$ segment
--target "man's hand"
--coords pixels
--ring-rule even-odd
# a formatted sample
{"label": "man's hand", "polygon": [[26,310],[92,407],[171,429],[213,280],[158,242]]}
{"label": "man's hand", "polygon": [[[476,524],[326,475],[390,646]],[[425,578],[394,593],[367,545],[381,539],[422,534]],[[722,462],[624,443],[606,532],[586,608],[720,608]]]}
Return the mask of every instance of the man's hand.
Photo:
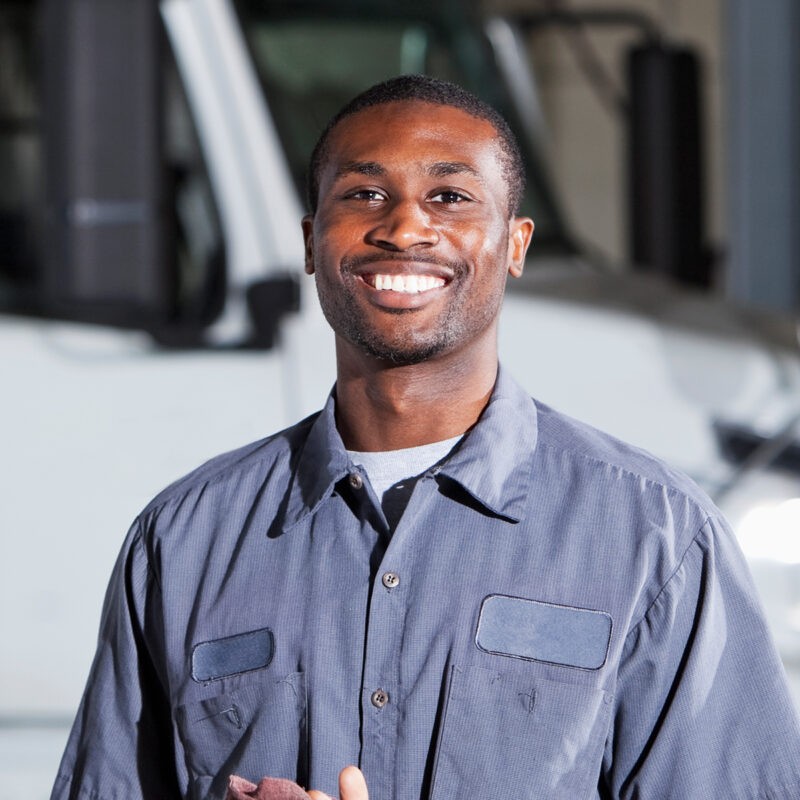
{"label": "man's hand", "polygon": [[[368,794],[366,782],[361,770],[354,766],[348,766],[343,769],[339,776],[339,800],[368,800]],[[312,790],[307,793],[312,800],[333,800],[329,796],[316,790]]]}
{"label": "man's hand", "polygon": [[[265,777],[257,784],[235,775],[231,775],[225,800],[298,800],[304,796],[315,800],[334,800],[327,795],[317,790],[311,790],[306,794],[302,788],[292,781],[283,778]],[[362,772],[355,765],[343,768],[339,776],[339,790],[340,800],[368,800],[367,786]]]}

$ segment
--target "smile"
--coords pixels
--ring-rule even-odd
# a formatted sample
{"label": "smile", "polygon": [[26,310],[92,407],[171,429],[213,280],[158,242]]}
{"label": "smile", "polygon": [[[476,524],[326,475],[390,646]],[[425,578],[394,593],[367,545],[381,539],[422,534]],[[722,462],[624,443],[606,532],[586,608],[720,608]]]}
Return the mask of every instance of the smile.
{"label": "smile", "polygon": [[396,274],[365,274],[363,280],[378,291],[390,291],[411,294],[417,294],[444,286],[446,282],[444,278],[427,275],[408,274],[404,275]]}

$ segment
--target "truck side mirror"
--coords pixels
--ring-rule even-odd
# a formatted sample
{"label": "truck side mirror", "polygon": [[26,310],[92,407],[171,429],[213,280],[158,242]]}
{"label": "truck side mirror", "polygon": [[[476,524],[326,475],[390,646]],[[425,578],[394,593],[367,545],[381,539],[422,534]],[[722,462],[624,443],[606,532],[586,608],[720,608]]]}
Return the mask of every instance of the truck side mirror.
{"label": "truck side mirror", "polygon": [[46,0],[44,44],[51,57],[44,59],[44,242],[41,285],[45,313],[116,325],[146,328],[170,316],[174,302],[169,263],[170,212],[167,201],[167,182],[162,169],[159,69],[160,25],[156,3],[109,0],[86,0],[80,3]]}
{"label": "truck side mirror", "polygon": [[635,268],[669,275],[684,283],[707,287],[711,281],[711,264],[704,245],[704,215],[701,107],[699,83],[700,73],[699,60],[692,50],[659,41],[634,46],[628,53],[627,72],[629,91],[628,164],[630,255]]}

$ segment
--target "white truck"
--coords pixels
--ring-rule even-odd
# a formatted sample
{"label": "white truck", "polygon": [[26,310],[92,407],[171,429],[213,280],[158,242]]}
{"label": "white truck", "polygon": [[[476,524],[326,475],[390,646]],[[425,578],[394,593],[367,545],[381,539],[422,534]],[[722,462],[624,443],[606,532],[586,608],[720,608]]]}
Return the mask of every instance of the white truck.
{"label": "white truck", "polygon": [[694,477],[722,506],[733,522],[758,582],[789,673],[800,667],[800,357],[797,320],[758,317],[654,275],[601,271],[575,245],[544,175],[537,146],[536,85],[512,19],[467,13],[461,4],[242,0],[1,0],[0,19],[0,356],[3,389],[0,422],[0,630],[0,798],[49,783],[92,658],[104,586],[128,523],[155,492],[205,459],[279,429],[320,407],[334,380],[332,337],[318,310],[310,279],[302,277],[302,188],[307,155],[324,122],[347,98],[380,79],[404,72],[428,72],[456,80],[498,106],[516,128],[529,165],[526,209],[538,225],[524,278],[510,284],[501,325],[501,359],[535,397],[653,452]]}

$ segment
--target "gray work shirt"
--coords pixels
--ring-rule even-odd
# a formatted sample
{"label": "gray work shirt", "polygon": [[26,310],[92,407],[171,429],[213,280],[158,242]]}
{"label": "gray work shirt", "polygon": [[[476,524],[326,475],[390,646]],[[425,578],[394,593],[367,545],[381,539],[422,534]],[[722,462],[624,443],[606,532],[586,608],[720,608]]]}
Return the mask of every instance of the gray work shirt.
{"label": "gray work shirt", "polygon": [[222,798],[231,772],[255,781],[265,775],[288,777],[336,796],[338,770],[352,762],[364,769],[372,800],[641,798],[800,798],[800,727],[745,564],[726,522],[693,484],[649,456],[534,402],[502,371],[483,416],[446,461],[421,476],[393,534],[364,476],[350,463],[335,426],[333,396],[322,412],[279,434],[210,462],[159,495],[135,521],[110,582],[95,662],[53,793],[53,798]]}

